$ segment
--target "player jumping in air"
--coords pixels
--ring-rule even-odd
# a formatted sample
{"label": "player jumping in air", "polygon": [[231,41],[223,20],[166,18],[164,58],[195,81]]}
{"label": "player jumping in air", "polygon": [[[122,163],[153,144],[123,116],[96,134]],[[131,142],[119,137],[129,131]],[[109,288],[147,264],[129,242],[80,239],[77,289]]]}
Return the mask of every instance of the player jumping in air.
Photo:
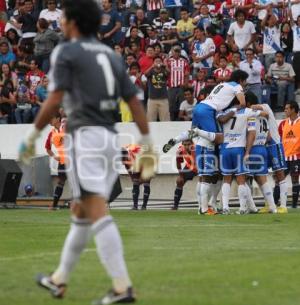
{"label": "player jumping in air", "polygon": [[28,134],[20,147],[20,159],[27,163],[34,154],[35,142],[41,131],[50,121],[62,102],[68,118],[65,146],[67,159],[67,174],[72,190],[75,203],[72,212],[72,224],[63,247],[59,265],[50,276],[42,275],[37,276],[37,284],[49,290],[54,297],[60,298],[64,296],[71,272],[78,261],[91,236],[93,236],[98,256],[112,280],[112,288],[104,297],[92,303],[97,304],[130,303],[136,301],[124,258],[121,237],[115,222],[108,212],[106,204],[118,175],[115,164],[119,161],[120,153],[117,143],[117,136],[114,125],[118,117],[118,100],[121,96],[128,104],[134,119],[142,135],[140,142],[142,146],[142,152],[136,159],[135,168],[140,171],[142,179],[148,179],[153,176],[156,157],[152,149],[152,143],[146,118],[143,108],[136,96],[137,90],[128,77],[121,58],[111,49],[100,43],[96,39],[99,27],[100,9],[96,1],[92,0],[65,0],[63,6],[63,14],[61,22],[63,33],[67,41],[57,46],[52,53],[51,62],[49,92],[48,98],[44,103],[35,121],[33,130]]}

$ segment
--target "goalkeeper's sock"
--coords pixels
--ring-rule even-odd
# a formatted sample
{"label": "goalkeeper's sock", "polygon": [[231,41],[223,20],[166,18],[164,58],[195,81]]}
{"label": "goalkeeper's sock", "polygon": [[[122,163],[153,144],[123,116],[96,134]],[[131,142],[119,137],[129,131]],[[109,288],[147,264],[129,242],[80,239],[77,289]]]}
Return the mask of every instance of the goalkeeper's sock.
{"label": "goalkeeper's sock", "polygon": [[144,183],[144,187],[143,202],[143,207],[147,207],[148,202],[151,190],[150,187],[150,182],[146,182],[148,183]]}
{"label": "goalkeeper's sock", "polygon": [[174,196],[174,207],[178,208],[180,202],[181,196],[182,198],[183,189],[178,187],[175,189]]}
{"label": "goalkeeper's sock", "polygon": [[274,201],[277,206],[280,198],[280,188],[279,184],[275,184],[275,186],[273,192]]}
{"label": "goalkeeper's sock", "polygon": [[80,219],[76,217],[72,217],[72,223],[68,234],[65,241],[62,251],[59,265],[55,272],[51,275],[51,279],[56,285],[68,283],[70,273],[78,260],[82,252],[88,243],[91,231],[91,226],[89,220],[85,219]]}
{"label": "goalkeeper's sock", "polygon": [[196,131],[199,136],[211,142],[214,142],[216,135],[216,133],[210,132],[205,131],[200,129],[196,129],[198,130]]}
{"label": "goalkeeper's sock", "polygon": [[118,229],[111,216],[106,216],[96,221],[92,226],[92,230],[94,234],[94,239],[96,244],[97,252],[99,258],[106,270],[108,274],[113,280],[113,287],[116,293],[120,293],[125,292],[131,284],[123,254],[123,248],[121,238]]}
{"label": "goalkeeper's sock", "polygon": [[181,142],[189,139],[189,132],[187,131],[185,131],[181,133],[176,137],[174,139],[176,143],[176,144],[181,143]]}
{"label": "goalkeeper's sock", "polygon": [[229,183],[225,183],[225,181],[222,186],[222,198],[223,210],[229,210],[229,201],[231,186]]}
{"label": "goalkeeper's sock", "polygon": [[63,190],[64,185],[58,184],[55,189],[53,197],[53,206],[54,208],[57,207],[60,197],[62,196]]}
{"label": "goalkeeper's sock", "polygon": [[138,202],[140,191],[140,184],[137,182],[133,182],[133,187],[132,191],[133,203],[134,207],[138,207]]}
{"label": "goalkeeper's sock", "polygon": [[287,199],[288,187],[286,179],[283,180],[279,182],[280,194],[280,206],[282,207],[286,207],[287,203]]}

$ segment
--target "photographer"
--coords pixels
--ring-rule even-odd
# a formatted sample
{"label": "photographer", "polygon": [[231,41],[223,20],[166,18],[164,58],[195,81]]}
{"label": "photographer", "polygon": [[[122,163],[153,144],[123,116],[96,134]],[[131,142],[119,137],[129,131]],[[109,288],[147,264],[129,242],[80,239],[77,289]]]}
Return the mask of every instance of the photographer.
{"label": "photographer", "polygon": [[275,57],[275,63],[271,64],[267,74],[267,79],[272,85],[276,87],[277,91],[277,106],[282,111],[285,105],[285,100],[290,101],[294,100],[295,78],[295,73],[293,68],[291,64],[285,62],[285,57],[283,51],[277,51]]}
{"label": "photographer", "polygon": [[148,121],[157,121],[157,116],[159,117],[159,121],[170,121],[169,105],[167,87],[168,73],[165,66],[163,64],[163,60],[159,57],[155,57],[152,67],[144,74],[147,76],[148,92],[149,97],[147,109],[147,115]]}

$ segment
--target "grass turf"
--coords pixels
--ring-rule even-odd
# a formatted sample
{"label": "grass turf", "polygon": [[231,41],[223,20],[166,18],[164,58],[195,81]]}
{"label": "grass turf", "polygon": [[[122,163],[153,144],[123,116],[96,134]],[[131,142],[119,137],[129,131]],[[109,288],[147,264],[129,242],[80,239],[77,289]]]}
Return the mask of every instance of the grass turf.
{"label": "grass turf", "polygon": [[[299,268],[300,246],[300,210],[284,215],[237,215],[209,217],[196,215],[194,211],[180,211],[176,212],[164,211],[113,211],[112,213],[119,225],[124,242],[127,262],[141,305],[294,305],[299,304],[300,276]],[[52,212],[39,210],[0,210],[0,305],[79,305],[90,304],[91,300],[103,295],[110,286],[110,282],[99,262],[92,243],[88,245],[89,250],[82,255],[80,262],[72,276],[66,298],[61,301],[52,299],[47,292],[37,287],[33,280],[36,272],[51,272],[57,264],[60,250],[69,227],[69,217],[67,211]]]}

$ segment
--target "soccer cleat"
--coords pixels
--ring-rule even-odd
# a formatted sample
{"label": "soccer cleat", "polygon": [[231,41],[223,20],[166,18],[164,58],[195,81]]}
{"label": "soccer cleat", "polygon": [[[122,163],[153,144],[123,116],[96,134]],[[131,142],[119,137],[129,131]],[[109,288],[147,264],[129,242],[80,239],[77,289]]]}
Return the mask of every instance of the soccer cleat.
{"label": "soccer cleat", "polygon": [[178,211],[178,207],[177,206],[173,206],[173,208],[172,206],[170,210],[176,211],[177,209]]}
{"label": "soccer cleat", "polygon": [[264,206],[263,208],[259,209],[258,213],[261,214],[265,214],[269,213],[269,209],[270,210],[268,205]]}
{"label": "soccer cleat", "polygon": [[208,216],[212,216],[217,215],[217,214],[218,213],[211,208],[207,208],[209,209],[205,212],[201,214]]}
{"label": "soccer cleat", "polygon": [[147,210],[147,206],[142,205],[141,210]]}
{"label": "soccer cleat", "polygon": [[162,150],[163,150],[164,153],[167,153],[172,147],[176,145],[176,141],[174,139],[170,139],[167,144],[164,145]]}
{"label": "soccer cleat", "polygon": [[126,292],[118,294],[113,289],[108,292],[102,299],[96,300],[92,302],[92,305],[106,305],[118,303],[132,303],[136,301],[136,297],[135,296],[132,288],[130,287],[129,287]]}
{"label": "soccer cleat", "polygon": [[138,206],[135,206],[135,205],[130,209],[133,210],[138,210]]}
{"label": "soccer cleat", "polygon": [[235,214],[240,215],[244,215],[249,213],[248,210],[237,210],[235,213]]}
{"label": "soccer cleat", "polygon": [[47,276],[42,274],[38,274],[36,278],[36,281],[38,285],[50,291],[51,295],[55,298],[63,298],[66,290],[66,285],[64,284],[57,285],[53,283],[50,276]]}
{"label": "soccer cleat", "polygon": [[223,209],[222,211],[222,215],[230,215],[230,210],[228,209]]}
{"label": "soccer cleat", "polygon": [[258,209],[254,210],[255,209],[249,209],[248,212],[250,214],[258,214],[259,212],[259,210]]}
{"label": "soccer cleat", "polygon": [[277,209],[277,213],[280,214],[284,214],[288,213],[288,211],[287,207],[278,207]]}

